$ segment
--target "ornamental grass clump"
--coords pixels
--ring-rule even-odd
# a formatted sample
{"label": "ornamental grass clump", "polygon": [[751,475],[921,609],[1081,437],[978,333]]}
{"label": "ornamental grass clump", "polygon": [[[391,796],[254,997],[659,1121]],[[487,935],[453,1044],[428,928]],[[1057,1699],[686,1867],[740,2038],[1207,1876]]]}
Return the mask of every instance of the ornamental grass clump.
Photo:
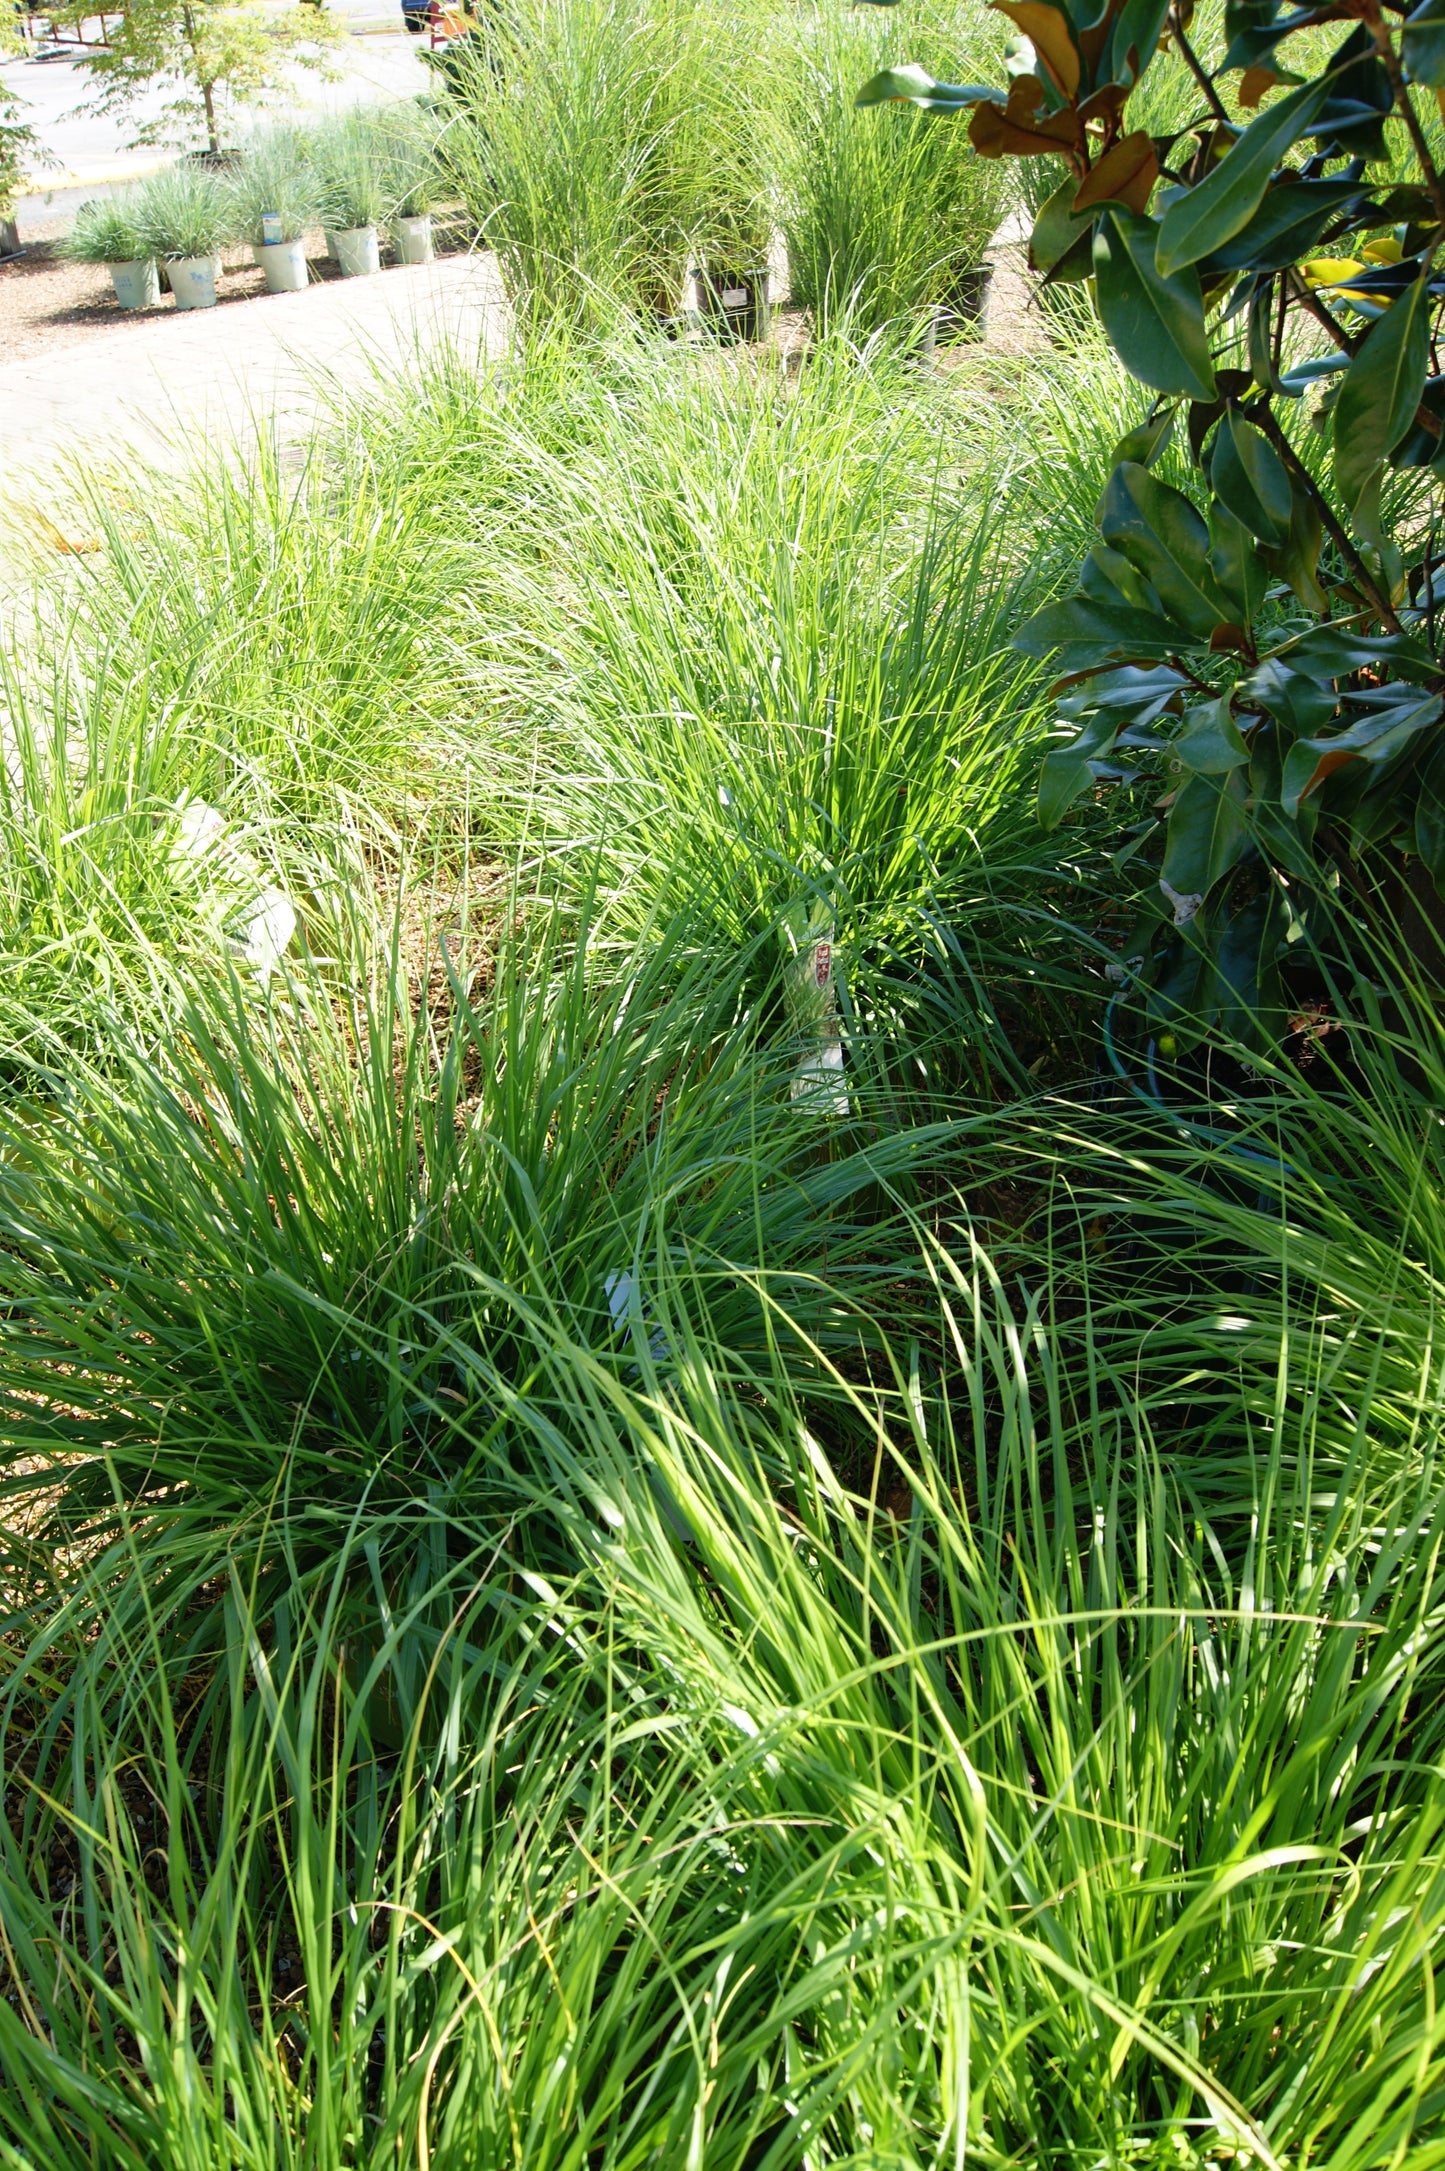
{"label": "ornamental grass clump", "polygon": [[[924,1133],[925,1205],[899,1205],[902,1135],[879,1136],[877,1104],[837,1160],[736,1008],[742,977],[669,925],[649,950],[608,942],[605,922],[544,921],[507,936],[484,1008],[454,993],[457,1046],[411,1012],[390,967],[359,1006],[361,1077],[320,1022],[320,1072],[212,993],[184,1020],[172,1082],[149,1062],[92,1077],[58,1125],[22,1125],[0,1108],[9,1423],[26,1453],[9,1490],[47,1579],[20,1607],[0,1719],[0,1913],[21,2013],[0,2035],[0,2133],[49,2162],[245,2161],[238,2130],[380,2165],[485,2145],[502,2156],[526,2107],[534,2161],[794,2163],[802,2155],[1084,2163],[1374,2163],[1429,2142],[1445,2064],[1419,1985],[1438,1959],[1445,1857],[1437,1382],[1418,1363],[1425,1199],[1417,1108],[1377,1136],[1372,1266],[1351,1288],[1311,1240],[1328,1193],[1293,1171],[1310,1144],[1337,1163],[1371,1106],[1344,1081],[1273,1103],[1280,1210],[1230,1195],[1207,1151],[1139,1156],[1095,1099]],[[1032,1168],[1040,1232],[985,1231],[973,1204]],[[185,2027],[185,2089],[162,2054]]]}
{"label": "ornamental grass clump", "polygon": [[219,177],[194,164],[182,162],[149,176],[135,187],[132,211],[140,247],[137,254],[173,261],[215,256],[230,237],[232,222],[231,208],[225,184]]}
{"label": "ornamental grass clump", "polygon": [[665,9],[657,0],[527,0],[486,40],[468,41],[448,72],[456,111],[444,135],[446,163],[473,219],[498,256],[512,303],[528,328],[607,326],[622,312],[671,315],[678,305],[689,260],[697,247],[746,238],[750,256],[769,239],[756,147],[748,138],[758,98],[745,69],[719,76],[719,53],[740,56],[741,32],[727,28],[710,0]]}
{"label": "ornamental grass clump", "polygon": [[243,143],[238,163],[227,179],[235,237],[256,246],[301,240],[320,219],[322,189],[315,165],[310,130],[278,126],[256,132]]}
{"label": "ornamental grass clump", "polygon": [[[1154,870],[1117,845],[1105,796],[1082,794],[1065,838],[1033,821],[1052,697],[1006,636],[1058,593],[1136,413],[1100,340],[1030,362],[1005,396],[997,356],[924,377],[888,342],[815,341],[801,370],[636,338],[530,341],[490,372],[455,352],[342,414],[299,465],[268,444],[188,478],[89,489],[90,550],[43,582],[5,657],[11,774],[0,857],[0,1371],[7,1618],[0,1714],[0,2154],[63,2171],[528,2165],[538,2171],[968,2165],[1063,2171],[1430,2171],[1445,2108],[1445,2038],[1431,1994],[1445,1947],[1445,1588],[1440,1555],[1445,1054],[1437,987],[1398,927],[1333,950],[1303,915],[1294,940],[1326,992],[1275,1044],[1208,1027],[1206,1071],[1177,1062],[1136,995],[1129,934]],[[155,1001],[128,1006],[132,948],[163,925],[160,871],[209,806],[298,899],[300,937],[262,986],[219,943],[150,941]],[[1195,488],[1175,447],[1149,473]]]}
{"label": "ornamental grass clump", "polygon": [[349,112],[321,122],[313,133],[311,156],[321,223],[331,233],[355,231],[381,225],[394,207],[389,200],[384,149],[378,133],[364,112]]}
{"label": "ornamental grass clump", "polygon": [[[850,19],[831,9],[804,9],[794,20],[781,134],[782,204],[793,302],[813,311],[823,326],[844,326],[859,340],[891,326],[914,328],[921,314],[956,298],[962,275],[977,267],[1008,206],[1009,183],[1002,167],[978,162],[958,135],[904,104],[872,116],[854,111],[851,92],[879,57],[879,36],[870,18]],[[934,23],[917,25],[926,43],[936,46],[948,35]],[[976,64],[987,65],[986,46]]]}
{"label": "ornamental grass clump", "polygon": [[442,173],[439,163],[440,141],[444,123],[436,108],[428,102],[413,100],[378,109],[369,118],[378,145],[389,217],[420,217],[432,212],[443,197]]}
{"label": "ornamental grass clump", "polygon": [[142,227],[138,191],[132,190],[107,197],[92,199],[81,206],[71,229],[55,244],[57,253],[71,261],[100,264],[126,264],[141,261],[154,250],[152,235]]}

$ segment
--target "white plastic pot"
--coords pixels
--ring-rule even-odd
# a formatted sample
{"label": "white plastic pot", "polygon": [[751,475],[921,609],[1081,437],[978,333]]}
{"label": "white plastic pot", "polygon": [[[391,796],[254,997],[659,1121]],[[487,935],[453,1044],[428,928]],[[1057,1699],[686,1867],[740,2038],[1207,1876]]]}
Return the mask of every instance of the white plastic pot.
{"label": "white plastic pot", "polygon": [[221,270],[221,261],[217,254],[199,257],[168,260],[166,269],[177,307],[182,310],[215,306],[217,301],[217,283]]}
{"label": "white plastic pot", "polygon": [[367,275],[379,271],[380,263],[378,231],[374,225],[339,231],[334,235],[337,257],[342,276],[346,277]]}
{"label": "white plastic pot", "polygon": [[299,238],[276,243],[253,245],[253,257],[264,273],[267,291],[272,294],[300,291],[307,287],[309,274],[303,239]]}
{"label": "white plastic pot", "polygon": [[128,310],[138,310],[158,304],[161,293],[158,266],[154,260],[135,260],[107,265],[119,307]]}
{"label": "white plastic pot", "polygon": [[424,264],[433,261],[434,253],[431,214],[397,217],[393,223],[393,242],[398,263],[410,265]]}

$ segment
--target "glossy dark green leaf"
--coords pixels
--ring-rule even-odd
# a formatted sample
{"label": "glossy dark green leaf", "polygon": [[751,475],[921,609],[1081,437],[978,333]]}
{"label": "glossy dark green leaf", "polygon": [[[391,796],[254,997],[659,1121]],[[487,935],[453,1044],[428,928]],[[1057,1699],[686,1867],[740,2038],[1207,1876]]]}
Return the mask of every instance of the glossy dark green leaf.
{"label": "glossy dark green leaf", "polygon": [[1242,697],[1261,706],[1282,725],[1291,737],[1315,734],[1335,716],[1339,703],[1332,686],[1306,671],[1295,669],[1279,655],[1266,658],[1240,687]]}
{"label": "glossy dark green leaf", "polygon": [[1042,827],[1052,831],[1092,778],[1091,762],[1109,749],[1123,720],[1117,712],[1094,717],[1067,745],[1050,750],[1041,765],[1037,796],[1037,814]]}
{"label": "glossy dark green leaf", "polygon": [[1308,182],[1282,176],[1270,185],[1252,217],[1230,240],[1207,255],[1199,267],[1203,275],[1249,270],[1268,273],[1294,264],[1311,249],[1330,222],[1348,206],[1363,200],[1368,192],[1363,183],[1328,181]]}
{"label": "glossy dark green leaf", "polygon": [[1440,720],[1442,697],[1437,693],[1364,716],[1340,732],[1298,741],[1290,750],[1284,762],[1281,802],[1287,815],[1296,812],[1301,801],[1341,768],[1359,761],[1375,766],[1394,760],[1422,733]]}
{"label": "glossy dark green leaf", "polygon": [[1216,383],[1204,319],[1202,293],[1197,274],[1190,269],[1165,280],[1154,264],[1158,221],[1112,210],[1100,222],[1094,233],[1094,268],[1099,315],[1107,338],[1132,376],[1155,390],[1201,400],[1213,399]]}
{"label": "glossy dark green leaf", "polygon": [[1163,482],[1137,463],[1123,462],[1113,470],[1098,508],[1099,527],[1105,541],[1128,558],[1152,585],[1168,615],[1179,620],[1197,638],[1207,640],[1216,626],[1229,622],[1234,614],[1209,565],[1211,538],[1205,521],[1184,493]]}
{"label": "glossy dark green leaf", "polygon": [[1342,373],[1348,368],[1351,356],[1341,353],[1329,353],[1291,367],[1282,374],[1281,383],[1284,392],[1291,397],[1301,397],[1311,386],[1330,376]]}
{"label": "glossy dark green leaf", "polygon": [[1332,56],[1330,71],[1330,93],[1311,130],[1320,149],[1371,161],[1385,156],[1384,120],[1393,107],[1393,89],[1367,24],[1361,23]]}
{"label": "glossy dark green leaf", "polygon": [[1135,728],[1147,726],[1176,701],[1189,682],[1179,672],[1168,665],[1139,666],[1129,665],[1093,676],[1086,686],[1058,703],[1059,715],[1074,721],[1095,710],[1115,712],[1116,724],[1127,723]]}
{"label": "glossy dark green leaf", "polygon": [[1327,86],[1320,81],[1303,86],[1261,113],[1202,182],[1178,197],[1165,214],[1158,236],[1156,262],[1161,277],[1168,278],[1222,247],[1250,221],[1260,204],[1275,169],[1324,104]]}
{"label": "glossy dark green leaf", "polygon": [[1429,366],[1429,334],[1432,305],[1426,278],[1422,275],[1371,327],[1344,375],[1334,413],[1334,479],[1347,510],[1359,532],[1378,547],[1384,542],[1379,525],[1379,490],[1386,459],[1410,426],[1424,390]]}
{"label": "glossy dark green leaf", "polygon": [[1139,611],[1165,616],[1162,605],[1152,586],[1122,554],[1100,541],[1092,547],[1081,568],[1080,587],[1084,594],[1102,603],[1113,605],[1121,600]]}
{"label": "glossy dark green leaf", "polygon": [[1217,73],[1254,66],[1270,60],[1275,46],[1296,29],[1314,20],[1313,10],[1304,7],[1282,11],[1276,0],[1227,0],[1225,18],[1226,54]]}
{"label": "glossy dark green leaf", "polygon": [[[1057,269],[1080,240],[1090,234],[1097,213],[1091,212],[1079,217],[1072,216],[1072,206],[1079,184],[1071,175],[1045,202],[1036,217],[1029,244],[1028,258],[1031,269],[1041,273],[1048,273]],[[1087,261],[1080,276],[1088,276],[1089,265]]]}
{"label": "glossy dark green leaf", "polygon": [[1261,607],[1269,586],[1270,569],[1254,536],[1218,499],[1211,502],[1208,519],[1211,544],[1209,564],[1221,589],[1232,604],[1235,618],[1242,627],[1249,628]]}
{"label": "glossy dark green leaf", "polygon": [[954,85],[934,79],[925,69],[915,63],[879,71],[856,94],[855,105],[864,107],[895,101],[908,101],[930,112],[956,112],[982,103],[1005,104],[1005,94],[988,85]]}
{"label": "glossy dark green leaf", "polygon": [[1274,356],[1275,313],[1273,283],[1262,277],[1257,280],[1248,306],[1247,327],[1247,348],[1252,378],[1261,389],[1282,394],[1284,389]]}
{"label": "glossy dark green leaf", "polygon": [[1151,468],[1167,447],[1173,432],[1177,410],[1170,407],[1157,416],[1127,433],[1115,446],[1112,458],[1114,464],[1131,461]]}
{"label": "glossy dark green leaf", "polygon": [[1351,629],[1324,624],[1282,645],[1275,653],[1291,668],[1321,680],[1337,680],[1363,670],[1377,671],[1384,665],[1392,677],[1427,686],[1439,675],[1439,666],[1425,644],[1406,635],[1366,635]]}
{"label": "glossy dark green leaf", "polygon": [[1424,761],[1418,773],[1415,819],[1415,847],[1438,889],[1445,895],[1445,740]]}
{"label": "glossy dark green leaf", "polygon": [[1262,559],[1270,571],[1290,588],[1305,608],[1321,615],[1327,607],[1327,599],[1317,577],[1323,537],[1323,528],[1320,513],[1312,498],[1299,486],[1292,483],[1291,515],[1288,537],[1279,550],[1261,549]]}
{"label": "glossy dark green leaf", "polygon": [[1278,888],[1272,888],[1237,911],[1219,913],[1207,947],[1214,969],[1211,997],[1215,1017],[1222,1032],[1243,1043],[1258,1048],[1278,1045],[1289,1015],[1278,963],[1289,925],[1288,912]]}
{"label": "glossy dark green leaf", "polygon": [[1187,712],[1184,729],[1173,743],[1173,750],[1188,770],[1203,774],[1224,774],[1249,762],[1249,749],[1232,715],[1230,697],[1227,693]]}
{"label": "glossy dark green leaf", "polygon": [[1137,80],[1155,53],[1168,16],[1170,0],[1125,0],[1114,17],[1107,48],[1100,58],[1095,77],[1096,82],[1130,83]]}
{"label": "glossy dark green leaf", "polygon": [[1182,783],[1169,810],[1161,882],[1180,925],[1197,910],[1214,885],[1238,863],[1248,846],[1247,791],[1243,770],[1236,768],[1221,776],[1190,773]]}
{"label": "glossy dark green leaf", "polygon": [[1080,594],[1040,610],[1016,632],[1012,644],[1026,654],[1041,659],[1057,653],[1065,670],[1082,669],[1115,657],[1165,657],[1180,645],[1180,628],[1169,620],[1119,603],[1110,606]]}
{"label": "glossy dark green leaf", "polygon": [[1233,408],[1223,417],[1214,435],[1210,469],[1210,486],[1227,509],[1264,543],[1279,548],[1288,538],[1292,501],[1291,478],[1278,454],[1260,430]]}
{"label": "glossy dark green leaf", "polygon": [[[1445,428],[1437,435],[1419,421],[1417,416],[1389,457],[1390,465],[1401,467],[1445,467]],[[1419,404],[1445,427],[1445,375],[1428,378]]]}

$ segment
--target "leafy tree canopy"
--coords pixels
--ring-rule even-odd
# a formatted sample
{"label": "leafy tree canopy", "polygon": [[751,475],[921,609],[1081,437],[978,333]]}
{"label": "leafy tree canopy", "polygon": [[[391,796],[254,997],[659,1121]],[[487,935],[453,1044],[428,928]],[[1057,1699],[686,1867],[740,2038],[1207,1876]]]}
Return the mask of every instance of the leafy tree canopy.
{"label": "leafy tree canopy", "polygon": [[[286,86],[291,68],[298,65],[328,73],[332,65],[328,49],[346,34],[322,6],[304,4],[276,11],[249,0],[129,0],[106,45],[86,52],[80,61],[95,88],[86,110],[110,116],[127,114],[157,88],[170,94],[160,112],[134,130],[133,144],[194,143],[201,135],[211,152],[222,149],[221,132],[229,112],[259,102]],[[85,0],[74,0],[68,12],[73,20],[94,12]]]}

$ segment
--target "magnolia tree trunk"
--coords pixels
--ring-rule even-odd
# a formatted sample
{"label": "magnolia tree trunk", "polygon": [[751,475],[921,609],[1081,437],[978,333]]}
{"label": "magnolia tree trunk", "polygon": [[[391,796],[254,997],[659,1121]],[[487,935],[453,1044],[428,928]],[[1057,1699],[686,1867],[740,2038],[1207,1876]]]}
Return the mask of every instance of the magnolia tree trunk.
{"label": "magnolia tree trunk", "polygon": [[21,247],[16,220],[13,215],[0,216],[0,258],[18,253]]}

